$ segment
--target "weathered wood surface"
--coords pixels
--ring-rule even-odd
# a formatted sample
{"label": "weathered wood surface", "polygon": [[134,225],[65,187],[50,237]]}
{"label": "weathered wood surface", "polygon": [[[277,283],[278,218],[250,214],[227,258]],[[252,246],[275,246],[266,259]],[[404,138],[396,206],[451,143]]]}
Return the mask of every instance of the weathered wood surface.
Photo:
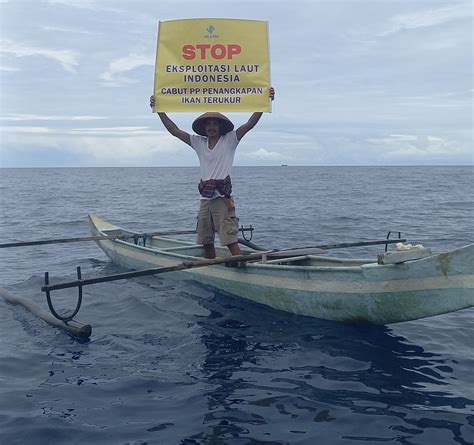
{"label": "weathered wood surface", "polygon": [[8,302],[15,305],[20,305],[22,306],[33,314],[49,324],[55,327],[65,331],[74,336],[82,339],[89,338],[92,332],[91,326],[76,320],[72,320],[67,322],[63,322],[57,319],[50,313],[45,311],[28,299],[15,295],[5,289],[0,288],[0,296],[4,298]]}

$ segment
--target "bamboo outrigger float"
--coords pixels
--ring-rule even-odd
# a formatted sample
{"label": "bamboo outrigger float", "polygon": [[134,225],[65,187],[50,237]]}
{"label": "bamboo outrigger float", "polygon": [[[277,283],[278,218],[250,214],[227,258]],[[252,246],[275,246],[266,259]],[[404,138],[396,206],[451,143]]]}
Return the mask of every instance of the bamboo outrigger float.
{"label": "bamboo outrigger float", "polygon": [[24,308],[52,326],[60,329],[77,338],[83,339],[87,339],[91,336],[92,330],[91,325],[83,323],[72,318],[68,320],[61,319],[46,311],[26,298],[14,294],[0,287],[0,296],[4,298],[8,302],[15,305],[23,306]]}
{"label": "bamboo outrigger float", "polygon": [[[89,279],[82,279],[79,272],[78,280],[68,283],[52,285],[48,281],[42,289],[48,294],[54,290],[91,284],[167,272],[175,278],[198,281],[230,294],[251,300],[289,313],[344,322],[367,322],[377,324],[390,324],[447,313],[474,306],[474,244],[439,254],[432,254],[429,249],[410,249],[406,252],[391,251],[371,259],[344,259],[321,255],[321,250],[312,248],[257,252],[248,250],[242,256],[230,257],[226,248],[217,248],[217,255],[222,258],[204,260],[202,246],[189,242],[161,236],[153,236],[137,240],[136,232],[125,230],[105,221],[91,213],[89,218],[93,236],[100,237],[96,242],[113,262],[125,268],[137,270],[112,276]],[[399,239],[319,246],[327,249],[354,245],[389,244],[406,241]],[[239,267],[224,267],[233,263]]]}

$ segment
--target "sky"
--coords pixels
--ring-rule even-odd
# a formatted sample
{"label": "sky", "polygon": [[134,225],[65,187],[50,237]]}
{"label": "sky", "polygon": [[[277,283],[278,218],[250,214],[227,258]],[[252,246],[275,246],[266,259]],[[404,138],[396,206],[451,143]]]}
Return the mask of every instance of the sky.
{"label": "sky", "polygon": [[[277,92],[271,113],[265,113],[257,126],[242,139],[237,151],[234,166],[307,165],[469,165],[473,163],[473,14],[470,0],[330,0],[325,1],[279,0],[133,0],[0,0],[1,29],[0,34],[0,167],[32,167],[197,166],[197,157],[190,147],[167,133],[156,114],[150,112],[148,97],[152,94],[158,25],[160,21],[193,18],[236,18],[268,21],[272,84]],[[184,131],[192,132],[191,123],[199,113],[168,113]],[[247,121],[251,113],[229,113],[237,127]]]}

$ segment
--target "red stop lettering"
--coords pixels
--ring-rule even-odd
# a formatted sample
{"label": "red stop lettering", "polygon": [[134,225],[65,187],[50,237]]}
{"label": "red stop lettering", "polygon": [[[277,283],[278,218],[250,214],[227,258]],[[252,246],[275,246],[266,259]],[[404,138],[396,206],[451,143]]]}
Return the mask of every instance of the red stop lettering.
{"label": "red stop lettering", "polygon": [[228,51],[229,57],[227,58],[232,59],[233,55],[237,55],[241,53],[241,49],[240,45],[234,44],[229,44],[228,47]]}
{"label": "red stop lettering", "polygon": [[224,58],[231,59],[235,56],[241,53],[241,46],[236,44],[230,44],[226,45],[218,44],[213,45],[207,44],[202,44],[194,45],[188,44],[183,46],[182,51],[182,57],[186,60],[193,60],[197,57],[202,60],[203,60],[209,57],[215,59],[219,60]]}

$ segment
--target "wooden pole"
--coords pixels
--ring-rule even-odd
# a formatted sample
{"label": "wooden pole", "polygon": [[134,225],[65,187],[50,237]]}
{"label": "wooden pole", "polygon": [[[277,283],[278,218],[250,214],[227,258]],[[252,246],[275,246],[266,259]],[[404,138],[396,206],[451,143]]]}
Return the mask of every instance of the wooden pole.
{"label": "wooden pole", "polygon": [[125,239],[132,239],[135,237],[141,238],[145,237],[174,235],[189,234],[196,234],[195,230],[171,230],[169,231],[164,231],[139,234],[110,236],[92,236],[72,238],[52,239],[44,240],[28,241],[16,242],[0,244],[0,248],[20,247],[29,246],[49,244],[55,244],[79,242],[90,241]]}
{"label": "wooden pole", "polygon": [[[0,248],[22,247],[29,246],[52,244],[59,244],[89,241],[112,240],[125,240],[137,238],[148,238],[156,236],[168,236],[188,234],[196,234],[196,230],[162,230],[164,231],[159,231],[147,233],[141,233],[126,235],[94,236],[52,239],[27,241],[4,243],[0,244]],[[253,231],[253,227],[241,227],[239,230],[243,232]]]}
{"label": "wooden pole", "polygon": [[22,306],[35,315],[49,324],[55,327],[65,331],[75,337],[86,339],[90,337],[92,332],[92,328],[89,324],[85,324],[76,320],[72,320],[67,322],[60,321],[51,314],[43,310],[38,306],[26,299],[15,295],[0,287],[0,295],[9,303]]}
{"label": "wooden pole", "polygon": [[126,279],[150,275],[154,275],[163,273],[208,266],[229,263],[242,262],[258,260],[264,255],[275,251],[274,250],[245,255],[239,255],[223,258],[196,260],[198,261],[186,261],[173,266],[145,269],[136,271],[128,272],[89,279],[84,279],[53,285],[46,285],[41,287],[42,292],[49,292],[55,290],[70,288],[101,283]]}
{"label": "wooden pole", "polygon": [[383,240],[363,241],[357,242],[341,243],[337,243],[314,246],[304,247],[300,249],[311,249],[313,248],[326,249],[328,250],[333,249],[366,246],[386,244],[392,244],[402,242],[406,242],[406,239],[402,238],[396,239],[387,239]]}

